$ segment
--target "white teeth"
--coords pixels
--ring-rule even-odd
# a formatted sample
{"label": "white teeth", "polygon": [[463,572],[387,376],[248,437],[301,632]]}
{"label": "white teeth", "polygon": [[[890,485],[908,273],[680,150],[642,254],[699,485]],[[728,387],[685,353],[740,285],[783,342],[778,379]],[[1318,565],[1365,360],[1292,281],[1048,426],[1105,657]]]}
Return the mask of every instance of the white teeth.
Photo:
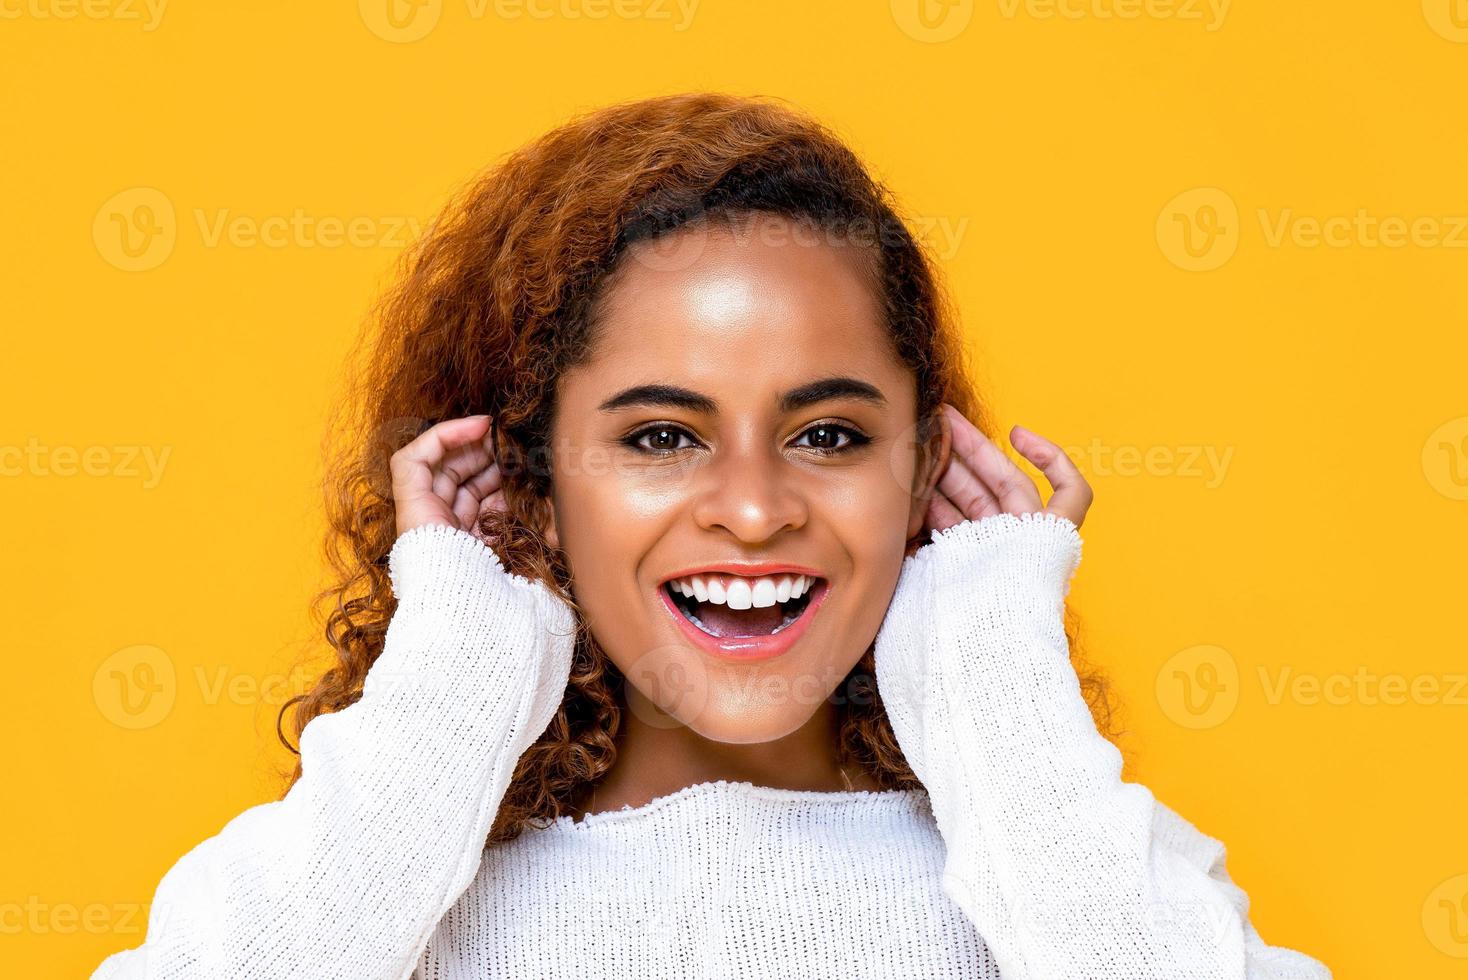
{"label": "white teeth", "polygon": [[752,605],[752,589],[747,580],[740,578],[735,578],[728,584],[726,595],[726,603],[729,608],[737,610],[749,609]]}
{"label": "white teeth", "polygon": [[764,608],[803,597],[818,579],[802,575],[763,576],[755,578],[732,576],[706,575],[675,579],[668,583],[673,592],[703,602],[725,604],[732,609]]}

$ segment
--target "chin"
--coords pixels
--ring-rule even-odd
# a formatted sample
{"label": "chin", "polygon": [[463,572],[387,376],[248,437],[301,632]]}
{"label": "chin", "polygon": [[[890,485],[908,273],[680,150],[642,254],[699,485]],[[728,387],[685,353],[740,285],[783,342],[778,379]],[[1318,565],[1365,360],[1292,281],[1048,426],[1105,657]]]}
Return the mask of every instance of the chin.
{"label": "chin", "polygon": [[784,711],[766,714],[755,712],[733,713],[705,713],[687,724],[688,728],[710,741],[728,744],[757,744],[771,742],[793,734],[809,721],[810,715],[793,716]]}
{"label": "chin", "polygon": [[[702,709],[683,722],[687,727],[708,740],[730,744],[756,744],[774,741],[793,734],[809,722],[822,703],[809,697],[799,698],[788,696],[788,688],[773,684],[768,688],[746,684],[723,688],[714,683]],[[772,697],[770,691],[787,691],[787,697]]]}
{"label": "chin", "polygon": [[651,649],[632,663],[618,664],[628,682],[628,709],[648,727],[665,730],[679,726],[713,742],[748,745],[772,742],[790,736],[811,722],[856,663],[829,662],[811,650],[804,657],[796,654],[758,664],[741,665],[712,662],[702,653],[675,642]]}

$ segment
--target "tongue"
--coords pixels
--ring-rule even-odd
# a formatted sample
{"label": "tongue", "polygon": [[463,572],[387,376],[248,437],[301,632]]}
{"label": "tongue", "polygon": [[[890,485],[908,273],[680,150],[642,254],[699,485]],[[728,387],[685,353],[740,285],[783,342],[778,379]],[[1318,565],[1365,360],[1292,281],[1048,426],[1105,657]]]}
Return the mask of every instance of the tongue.
{"label": "tongue", "polygon": [[745,610],[732,610],[722,604],[702,602],[697,605],[695,613],[702,624],[711,632],[719,636],[746,636],[771,634],[784,620],[784,612],[779,604],[761,608],[752,608]]}

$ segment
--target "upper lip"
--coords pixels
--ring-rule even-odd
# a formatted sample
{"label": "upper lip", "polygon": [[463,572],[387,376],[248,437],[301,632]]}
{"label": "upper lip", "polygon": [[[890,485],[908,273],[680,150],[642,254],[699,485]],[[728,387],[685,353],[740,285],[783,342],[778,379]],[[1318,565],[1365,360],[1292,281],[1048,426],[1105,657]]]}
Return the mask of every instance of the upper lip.
{"label": "upper lip", "polygon": [[725,574],[746,577],[757,577],[783,574],[804,575],[813,578],[825,578],[819,571],[811,567],[783,562],[767,561],[754,563],[740,562],[715,562],[686,568],[663,577],[659,583],[660,586],[678,579],[711,574]]}

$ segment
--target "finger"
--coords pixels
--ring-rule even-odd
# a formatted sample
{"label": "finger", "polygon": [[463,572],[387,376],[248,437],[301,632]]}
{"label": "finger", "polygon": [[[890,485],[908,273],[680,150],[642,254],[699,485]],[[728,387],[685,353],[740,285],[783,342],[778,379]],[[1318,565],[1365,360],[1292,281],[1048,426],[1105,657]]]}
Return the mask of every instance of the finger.
{"label": "finger", "polygon": [[489,444],[492,436],[488,431],[480,437],[450,449],[437,465],[433,483],[434,492],[447,502],[453,499],[459,487],[480,473],[494,461]]}
{"label": "finger", "polygon": [[474,495],[477,500],[482,500],[500,487],[503,481],[502,470],[497,461],[491,461],[488,465],[462,484],[462,488],[466,489]]}
{"label": "finger", "polygon": [[491,510],[505,508],[505,498],[500,489],[502,481],[498,464],[492,464],[458,488],[451,508],[464,527],[476,527],[481,516]]}
{"label": "finger", "polygon": [[1002,509],[997,498],[959,454],[950,454],[949,463],[936,488],[943,496],[947,505],[959,513],[958,521],[966,519],[977,520],[994,513],[999,513]]}
{"label": "finger", "polygon": [[945,530],[965,520],[963,512],[945,495],[940,490],[935,490],[928,506],[925,516],[925,530],[929,532]]}
{"label": "finger", "polygon": [[1062,448],[1053,442],[1022,426],[1016,425],[1011,430],[1010,439],[1017,450],[1040,470],[1054,490],[1046,510],[1067,518],[1080,527],[1094,498],[1093,490],[1079,469]]}
{"label": "finger", "polygon": [[[945,499],[939,503],[940,520],[950,520],[937,529],[943,529],[965,519],[978,519],[1000,510],[997,499],[964,459],[964,454],[960,449],[960,440],[964,448],[971,449],[973,444],[972,433],[978,431],[953,406],[943,403],[944,421],[952,442],[947,464],[935,488]],[[950,519],[955,508],[959,515],[955,521]]]}
{"label": "finger", "polygon": [[433,479],[444,459],[461,446],[483,438],[489,424],[488,417],[473,416],[438,423],[423,432],[393,455],[393,465],[401,468],[402,481],[406,488],[423,492],[431,492]]}
{"label": "finger", "polygon": [[[493,422],[487,415],[470,415],[434,424],[398,452],[411,467],[426,467],[429,472],[429,491],[446,503],[450,503],[464,478],[483,467],[484,461],[475,457],[484,454],[483,444]],[[421,481],[420,473],[413,480]]]}
{"label": "finger", "polygon": [[[476,533],[481,515],[492,509],[504,509],[504,497],[500,490],[503,482],[502,470],[497,461],[491,459],[487,465],[460,485],[456,491],[452,508],[461,525],[469,528]],[[491,434],[486,434],[486,442],[491,441]],[[492,496],[498,504],[491,501]]]}
{"label": "finger", "polygon": [[[944,406],[950,414],[953,452],[959,455],[997,501],[1002,511],[1015,514],[1037,511],[1043,507],[1040,495],[1032,480],[996,445],[951,406]],[[960,505],[964,501],[954,500]]]}

